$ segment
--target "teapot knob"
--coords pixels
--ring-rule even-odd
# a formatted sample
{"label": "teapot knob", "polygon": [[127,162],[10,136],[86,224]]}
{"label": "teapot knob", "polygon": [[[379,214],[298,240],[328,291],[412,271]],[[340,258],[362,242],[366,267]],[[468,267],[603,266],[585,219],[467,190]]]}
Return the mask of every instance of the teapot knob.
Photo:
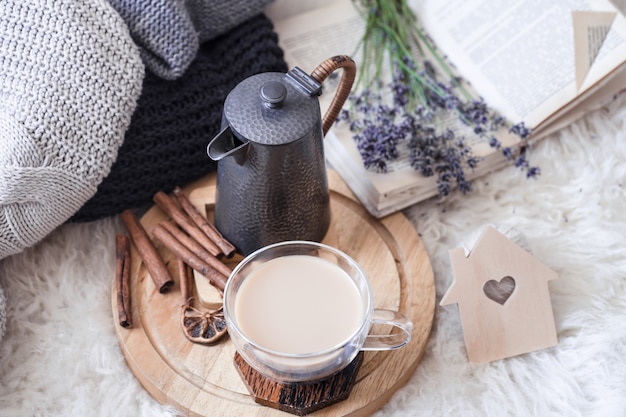
{"label": "teapot knob", "polygon": [[266,106],[270,108],[276,108],[280,106],[287,96],[287,88],[281,82],[275,81],[269,81],[261,86],[260,92],[260,96]]}

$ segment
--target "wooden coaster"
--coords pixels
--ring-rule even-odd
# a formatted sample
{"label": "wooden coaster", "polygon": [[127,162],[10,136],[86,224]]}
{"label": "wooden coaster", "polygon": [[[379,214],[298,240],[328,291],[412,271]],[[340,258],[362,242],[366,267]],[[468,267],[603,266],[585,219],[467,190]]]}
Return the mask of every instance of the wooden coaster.
{"label": "wooden coaster", "polygon": [[347,399],[355,383],[358,371],[363,361],[364,354],[360,352],[350,364],[338,372],[325,378],[313,381],[299,382],[280,382],[264,376],[253,368],[237,353],[235,354],[234,363],[249,392],[257,403],[283,411],[302,416]]}
{"label": "wooden coaster", "polygon": [[[391,395],[413,375],[425,351],[434,318],[435,306],[435,289],[433,271],[426,251],[415,229],[401,212],[379,219],[372,217],[354,197],[336,173],[329,171],[329,182],[331,190],[331,227],[322,242],[344,251],[359,263],[368,276],[373,291],[375,308],[385,308],[402,312],[415,324],[411,341],[401,349],[383,352],[365,352],[349,398],[315,411],[315,417],[363,417],[371,414],[387,402]],[[157,248],[165,260],[176,282],[168,294],[159,293],[135,249],[131,245],[131,289],[132,329],[123,328],[117,324],[117,297],[113,290],[111,299],[115,330],[126,362],[139,381],[157,401],[174,406],[187,416],[215,416],[278,417],[286,413],[255,402],[233,363],[235,349],[227,336],[212,346],[195,344],[185,339],[180,326],[180,291],[176,260],[168,250],[157,243]],[[215,175],[210,175],[184,188],[192,203],[201,210],[215,199]],[[166,217],[157,207],[152,207],[140,220],[150,236],[153,227]],[[226,260],[233,268],[240,257]]]}

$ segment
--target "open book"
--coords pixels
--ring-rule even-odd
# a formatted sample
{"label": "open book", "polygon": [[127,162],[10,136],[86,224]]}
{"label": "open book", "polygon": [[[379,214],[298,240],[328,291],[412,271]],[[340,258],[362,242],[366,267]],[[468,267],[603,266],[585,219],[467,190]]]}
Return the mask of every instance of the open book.
{"label": "open book", "polygon": [[[532,130],[530,143],[557,131],[583,115],[606,104],[626,87],[626,18],[607,0],[500,1],[496,0],[424,0],[410,2],[420,22],[439,48],[488,105],[512,123],[522,122]],[[364,30],[364,23],[350,0],[275,0],[267,10],[268,16],[273,20],[288,63],[310,72],[325,59],[334,55],[351,55],[359,65],[360,54],[355,50]],[[436,178],[423,176],[411,168],[407,156],[400,155],[385,174],[366,170],[348,127],[334,126],[325,138],[326,157],[332,168],[337,171],[370,213],[377,217],[382,217],[437,194]],[[507,159],[483,140],[475,139],[472,143],[473,154],[482,158],[477,168],[468,174],[469,179],[475,178],[507,164]],[[514,134],[498,138],[506,146],[516,146],[518,139]],[[328,93],[320,98],[321,108],[333,93]]]}

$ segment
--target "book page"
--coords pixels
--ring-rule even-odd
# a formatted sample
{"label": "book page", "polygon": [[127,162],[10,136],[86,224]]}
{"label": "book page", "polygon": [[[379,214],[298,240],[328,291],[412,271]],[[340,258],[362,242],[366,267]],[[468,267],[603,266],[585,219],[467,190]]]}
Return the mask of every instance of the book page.
{"label": "book page", "polygon": [[579,90],[582,85],[590,69],[595,61],[609,32],[617,13],[613,12],[581,11],[572,11],[572,17],[574,40],[576,85]]}
{"label": "book page", "polygon": [[575,55],[573,25],[573,11],[617,12],[614,6],[607,0],[554,0],[550,1],[506,0],[420,0],[412,2],[425,27],[441,50],[445,52],[487,102],[513,123],[523,121],[532,129],[578,95],[591,87],[626,60],[626,19],[618,13],[580,87],[576,86]]}
{"label": "book page", "polygon": [[[626,19],[606,0],[552,0],[548,2],[523,0],[408,0],[419,19],[440,50],[454,64],[460,74],[487,103],[512,123],[525,122],[526,126],[536,129],[532,140],[540,139],[540,131],[550,133],[602,104],[617,93],[626,76],[626,48]],[[309,73],[324,60],[335,55],[349,55],[355,60],[359,71],[360,52],[357,48],[366,26],[351,0],[277,0],[275,27],[281,48],[290,67],[298,66]],[[325,138],[326,156],[332,167],[337,170],[356,195],[373,215],[382,216],[437,194],[436,177],[423,177],[409,165],[409,149],[404,149],[396,160],[388,163],[389,173],[382,174],[365,169],[351,133],[345,126],[334,126]],[[505,165],[506,158],[480,138],[471,133],[462,134],[471,145],[474,155],[484,158],[477,169],[467,175],[472,179]],[[584,77],[577,87],[575,58],[581,56],[581,47],[574,44],[574,20],[594,38],[584,43],[594,47],[582,52],[588,61],[583,69]],[[337,81],[331,76],[324,83],[319,105],[324,112],[333,96]],[[503,146],[515,146],[520,138],[505,131],[496,134]],[[616,14],[612,21],[593,15],[597,12]]]}
{"label": "book page", "polygon": [[[290,68],[297,66],[309,73],[323,61],[335,55],[347,55],[356,60],[355,53],[360,39],[364,32],[364,24],[350,0],[335,1],[329,5],[328,1],[318,0],[318,8],[311,8],[311,3],[305,12],[289,16],[288,18],[274,20],[275,31],[279,34],[279,44],[285,53],[285,59]],[[283,0],[279,3],[291,4],[291,8],[295,4],[300,4],[300,0]]]}
{"label": "book page", "polygon": [[265,8],[264,12],[267,17],[274,22],[279,21],[323,7],[331,4],[335,0],[272,0]]}

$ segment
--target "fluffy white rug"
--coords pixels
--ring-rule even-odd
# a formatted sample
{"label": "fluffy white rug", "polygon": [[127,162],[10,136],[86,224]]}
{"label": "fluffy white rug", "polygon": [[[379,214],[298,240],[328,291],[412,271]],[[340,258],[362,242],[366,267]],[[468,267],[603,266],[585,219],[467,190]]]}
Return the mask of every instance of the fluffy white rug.
{"label": "fluffy white rug", "polygon": [[[460,245],[474,231],[486,223],[504,223],[523,231],[536,256],[559,273],[560,279],[549,283],[559,342],[556,347],[483,365],[472,365],[467,360],[457,306],[437,307],[435,323],[425,356],[411,379],[375,416],[626,416],[626,137],[626,96],[606,109],[596,112],[536,146],[530,158],[544,171],[537,180],[528,180],[514,168],[504,169],[475,182],[473,195],[452,197],[444,206],[429,200],[406,211],[426,245],[434,269],[438,301],[452,281],[447,250]],[[110,291],[114,268],[113,239],[122,228],[118,219],[108,219],[88,224],[63,226],[35,247],[0,262],[0,283],[8,300],[6,335],[0,347],[0,416],[174,416],[176,411],[159,404],[145,392],[126,365],[115,337],[110,302]]]}

